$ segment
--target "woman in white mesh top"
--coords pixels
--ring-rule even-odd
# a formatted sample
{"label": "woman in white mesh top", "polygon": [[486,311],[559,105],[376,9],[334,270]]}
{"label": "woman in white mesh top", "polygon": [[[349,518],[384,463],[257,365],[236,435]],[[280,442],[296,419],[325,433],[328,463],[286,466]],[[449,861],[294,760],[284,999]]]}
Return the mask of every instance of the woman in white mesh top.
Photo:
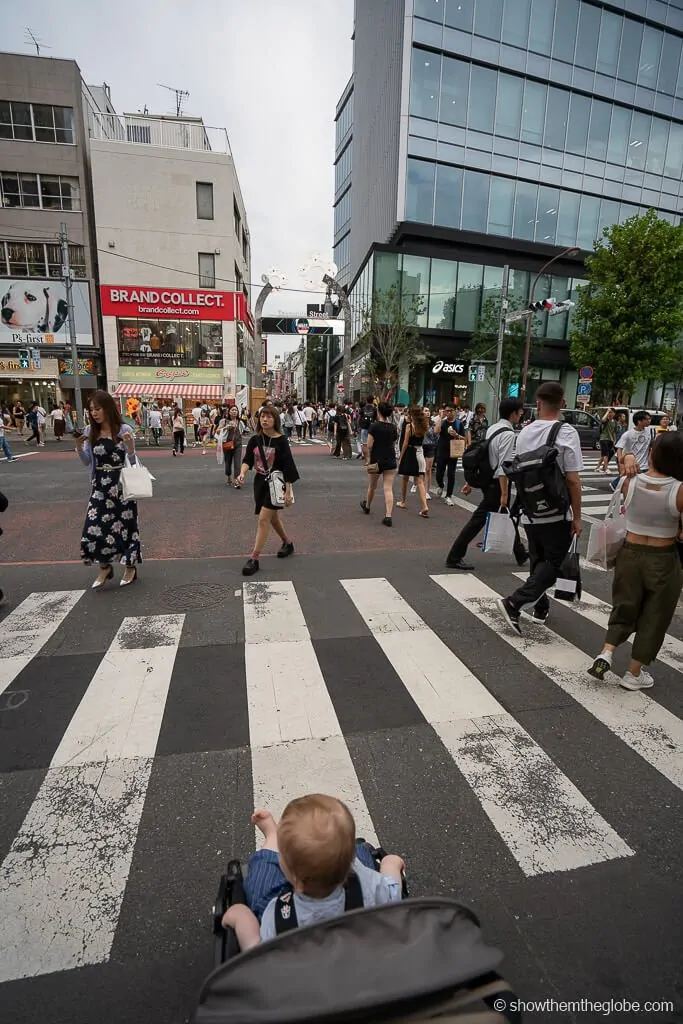
{"label": "woman in white mesh top", "polygon": [[683,505],[683,438],[677,431],[657,435],[650,452],[648,470],[622,482],[622,492],[629,497],[626,509],[627,540],[617,556],[612,589],[612,610],[602,651],[587,671],[601,681],[611,669],[613,651],[635,633],[629,670],[619,683],[628,690],[651,688],[654,682],[652,675],[643,668],[656,659],[675,611],[683,584],[683,573],[679,551]]}

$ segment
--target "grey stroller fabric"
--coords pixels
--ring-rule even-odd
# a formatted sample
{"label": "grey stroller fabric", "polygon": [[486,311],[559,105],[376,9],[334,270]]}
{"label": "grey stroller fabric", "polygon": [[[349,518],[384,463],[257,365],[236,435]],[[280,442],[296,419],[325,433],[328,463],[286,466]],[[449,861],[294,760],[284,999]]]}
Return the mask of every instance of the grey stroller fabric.
{"label": "grey stroller fabric", "polygon": [[[219,967],[203,984],[194,1024],[314,1024],[318,1022],[415,1020],[441,1016],[459,1020],[505,1020],[480,1003],[484,1016],[471,1015],[472,1001],[479,1001],[479,995],[466,991],[481,984],[483,996],[508,991],[510,986],[492,974],[504,958],[501,952],[485,943],[476,916],[469,910],[450,898],[417,898],[373,908],[354,911],[313,926],[297,929],[240,955]],[[457,1011],[464,1002],[469,1003],[465,1017]]]}

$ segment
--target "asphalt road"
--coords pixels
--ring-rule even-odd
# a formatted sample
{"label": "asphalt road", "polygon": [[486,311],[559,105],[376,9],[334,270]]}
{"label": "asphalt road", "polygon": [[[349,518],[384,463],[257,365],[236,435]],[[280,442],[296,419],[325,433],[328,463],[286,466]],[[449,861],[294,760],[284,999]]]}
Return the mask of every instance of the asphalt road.
{"label": "asphalt road", "polygon": [[[276,560],[274,539],[257,575],[244,589],[240,569],[256,529],[250,490],[228,490],[214,455],[151,453],[145,458],[156,479],[154,499],[139,504],[144,563],[135,586],[89,591],[93,572],[77,556],[88,488],[87,475],[73,455],[52,445],[11,465],[0,463],[0,488],[10,499],[0,540],[0,582],[7,595],[0,648],[0,1019],[25,1024],[178,1024],[189,1019],[212,958],[209,910],[226,859],[254,850],[251,808],[266,802],[277,812],[291,796],[316,788],[340,794],[350,803],[360,830],[405,856],[413,894],[450,894],[476,909],[488,940],[505,951],[503,972],[523,1000],[670,1000],[674,1009],[619,1013],[619,1020],[682,1021],[683,765],[683,622],[675,618],[649,694],[634,694],[589,680],[583,670],[600,643],[611,583],[605,573],[586,571],[581,606],[554,605],[548,629],[525,622],[525,639],[511,637],[493,611],[493,597],[515,588],[514,563],[470,549],[476,573],[462,577],[444,570],[444,556],[467,511],[433,499],[429,521],[419,519],[415,496],[389,529],[357,507],[365,481],[361,464],[333,462],[321,446],[295,450],[302,479],[287,518],[297,550],[293,559]],[[606,1014],[594,1007],[584,1011],[527,1013],[527,1020],[601,1021]],[[614,664],[624,671],[626,651]]]}

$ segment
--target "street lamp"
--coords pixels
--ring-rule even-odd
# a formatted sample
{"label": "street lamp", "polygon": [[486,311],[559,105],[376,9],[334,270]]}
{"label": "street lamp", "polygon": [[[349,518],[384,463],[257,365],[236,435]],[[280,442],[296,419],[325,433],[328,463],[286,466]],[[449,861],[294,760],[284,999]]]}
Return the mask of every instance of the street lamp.
{"label": "street lamp", "polygon": [[[524,401],[526,397],[528,372],[530,355],[533,315],[532,313],[528,318],[525,344],[521,394],[520,398]],[[536,276],[532,284],[529,299],[529,306],[533,305],[535,288],[540,278],[543,276],[547,269],[557,261],[568,256],[574,256],[580,252],[579,247],[568,247],[549,260],[541,269]]]}

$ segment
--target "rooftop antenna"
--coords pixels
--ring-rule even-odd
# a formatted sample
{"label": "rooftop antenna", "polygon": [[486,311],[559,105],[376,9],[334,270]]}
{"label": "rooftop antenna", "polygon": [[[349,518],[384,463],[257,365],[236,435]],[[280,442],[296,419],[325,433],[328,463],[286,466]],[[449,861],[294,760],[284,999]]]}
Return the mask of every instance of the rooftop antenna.
{"label": "rooftop antenna", "polygon": [[36,50],[36,55],[40,56],[41,46],[45,49],[50,49],[51,47],[44,44],[35,36],[31,29],[27,27],[26,32],[29,38],[25,41],[31,43],[35,46]]}
{"label": "rooftop antenna", "polygon": [[190,93],[184,90],[168,86],[158,82],[158,86],[166,89],[174,93],[176,97],[176,116],[179,117],[182,110],[183,99],[189,97]]}

